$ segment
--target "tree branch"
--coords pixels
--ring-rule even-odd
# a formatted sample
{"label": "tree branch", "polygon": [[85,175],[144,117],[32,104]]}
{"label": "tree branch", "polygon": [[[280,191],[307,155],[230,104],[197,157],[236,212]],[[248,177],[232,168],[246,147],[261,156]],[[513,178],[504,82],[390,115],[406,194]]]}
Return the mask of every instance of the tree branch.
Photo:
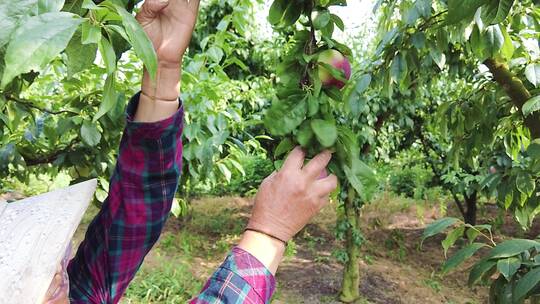
{"label": "tree branch", "polygon": [[[494,80],[501,86],[510,98],[515,106],[521,111],[524,104],[531,98],[531,94],[524,85],[523,82],[512,73],[506,63],[498,61],[492,58],[490,58],[483,61],[493,75]],[[540,138],[540,113],[536,112],[524,118],[524,124],[530,131],[533,138]]]}
{"label": "tree branch", "polygon": [[464,219],[466,218],[466,213],[462,203],[457,196],[453,191],[450,191],[456,204],[457,205],[459,210],[461,214]]}
{"label": "tree branch", "polygon": [[[391,113],[389,112],[391,111],[387,111],[378,116],[374,127],[375,133],[376,134],[379,132],[382,127],[384,123],[389,117]],[[370,154],[369,153],[371,149],[371,145],[370,143],[366,143],[362,146],[361,150],[361,154],[364,155]]]}
{"label": "tree branch", "polygon": [[35,102],[29,100],[23,99],[10,95],[5,95],[6,99],[12,101],[16,103],[24,106],[28,108],[31,108],[39,110],[39,111],[55,115],[62,114],[67,114],[80,115],[77,112],[68,110],[62,110],[56,111],[43,108],[40,107],[35,105]]}
{"label": "tree branch", "polygon": [[50,154],[46,155],[41,155],[31,156],[27,154],[20,153],[24,160],[27,166],[34,166],[44,164],[49,164],[55,161],[62,154],[70,152],[74,152],[73,147],[80,141],[77,139],[73,139],[67,146]]}

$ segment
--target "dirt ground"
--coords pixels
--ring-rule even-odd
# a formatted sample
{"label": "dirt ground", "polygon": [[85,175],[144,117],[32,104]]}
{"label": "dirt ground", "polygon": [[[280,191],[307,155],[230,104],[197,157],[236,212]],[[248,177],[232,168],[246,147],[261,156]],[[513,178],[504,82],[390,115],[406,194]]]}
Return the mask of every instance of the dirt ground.
{"label": "dirt ground", "polygon": [[[389,208],[388,204],[401,204],[390,201],[381,201],[365,208],[362,218],[366,240],[362,252],[360,291],[364,297],[359,303],[393,304],[398,303],[486,303],[487,288],[469,289],[466,284],[469,264],[443,278],[437,273],[444,258],[440,243],[442,236],[427,240],[421,249],[419,246],[421,235],[426,224],[440,216],[436,207],[427,208],[420,219],[414,205],[407,207],[400,206]],[[340,303],[337,298],[341,281],[341,274],[343,267],[334,256],[334,252],[343,245],[334,240],[333,229],[336,218],[335,206],[329,206],[295,238],[296,254],[287,256],[277,272],[278,290],[273,303]],[[231,219],[241,225],[225,221],[219,234],[238,233],[247,219],[251,203],[249,199],[225,197],[196,200],[193,204],[193,217],[207,216],[211,223],[213,216],[223,216],[223,210],[235,216]],[[199,234],[207,234],[210,239],[217,237],[206,228],[202,229],[188,220],[182,224],[177,219],[173,219],[167,224],[166,233],[177,233],[182,229],[187,229]],[[194,259],[194,263],[203,266],[203,271],[199,268],[196,275],[205,278],[221,261],[221,256],[207,259],[201,257]],[[230,246],[235,240],[236,236],[231,239]],[[147,261],[151,263],[152,253]]]}

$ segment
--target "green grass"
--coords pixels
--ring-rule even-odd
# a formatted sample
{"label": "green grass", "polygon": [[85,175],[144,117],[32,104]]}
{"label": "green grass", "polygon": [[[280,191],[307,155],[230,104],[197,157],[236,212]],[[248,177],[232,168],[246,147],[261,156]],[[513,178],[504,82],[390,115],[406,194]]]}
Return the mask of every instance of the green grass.
{"label": "green grass", "polygon": [[192,296],[197,294],[201,289],[204,283],[196,278],[192,273],[188,264],[178,260],[171,260],[162,256],[152,268],[143,267],[138,273],[128,288],[122,303],[168,303],[172,304],[177,303],[186,303]]}
{"label": "green grass", "polygon": [[[238,240],[245,224],[241,210],[224,206],[220,200],[211,198],[198,203],[192,211],[191,218],[187,221],[170,217],[167,228],[130,285],[121,303],[172,303],[186,303],[190,298],[199,293],[206,280],[232,247]],[[201,261],[209,261],[204,265],[200,265]]]}

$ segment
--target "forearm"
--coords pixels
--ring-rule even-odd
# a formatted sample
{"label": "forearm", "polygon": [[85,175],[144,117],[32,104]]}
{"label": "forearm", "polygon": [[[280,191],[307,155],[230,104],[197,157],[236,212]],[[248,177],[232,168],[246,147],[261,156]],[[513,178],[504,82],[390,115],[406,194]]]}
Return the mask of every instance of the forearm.
{"label": "forearm", "polygon": [[282,259],[285,249],[285,243],[270,237],[264,234],[247,230],[238,245],[238,247],[248,252],[256,258],[257,258],[274,276]]}
{"label": "forearm", "polygon": [[135,115],[134,120],[140,122],[153,122],[165,119],[173,115],[179,108],[178,98],[180,91],[181,63],[173,63],[159,62],[158,67],[157,74],[153,82],[149,74],[145,69],[143,76],[139,106]]}

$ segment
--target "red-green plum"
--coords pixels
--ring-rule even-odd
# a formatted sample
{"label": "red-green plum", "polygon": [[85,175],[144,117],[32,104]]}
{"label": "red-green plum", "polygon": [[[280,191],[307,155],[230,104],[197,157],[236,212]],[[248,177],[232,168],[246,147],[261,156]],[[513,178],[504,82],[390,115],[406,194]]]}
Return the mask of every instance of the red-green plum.
{"label": "red-green plum", "polygon": [[[343,54],[338,51],[333,49],[329,49],[324,51],[319,54],[318,62],[323,63],[330,65],[339,70],[343,72],[345,79],[349,80],[351,75],[351,66],[349,61]],[[346,82],[335,78],[328,69],[321,65],[318,71],[319,77],[324,87],[335,87],[339,89],[343,88]]]}

